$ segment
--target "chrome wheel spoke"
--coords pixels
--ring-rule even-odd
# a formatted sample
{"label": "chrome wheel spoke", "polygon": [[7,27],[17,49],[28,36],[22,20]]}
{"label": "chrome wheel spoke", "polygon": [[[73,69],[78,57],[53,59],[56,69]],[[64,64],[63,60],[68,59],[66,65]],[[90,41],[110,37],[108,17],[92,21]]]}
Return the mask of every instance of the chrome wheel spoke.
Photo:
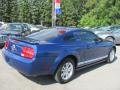
{"label": "chrome wheel spoke", "polygon": [[109,56],[110,61],[113,61],[115,57],[115,53],[113,49],[110,53],[110,58]]}
{"label": "chrome wheel spoke", "polygon": [[64,65],[63,66],[61,70],[61,78],[64,80],[68,80],[70,77],[71,79],[71,77],[73,73],[73,67],[72,63],[69,62]]}

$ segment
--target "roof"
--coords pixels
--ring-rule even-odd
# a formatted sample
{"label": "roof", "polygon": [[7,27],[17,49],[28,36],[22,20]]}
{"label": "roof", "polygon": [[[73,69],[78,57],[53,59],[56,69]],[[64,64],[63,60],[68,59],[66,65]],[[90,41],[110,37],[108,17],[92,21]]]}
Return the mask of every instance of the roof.
{"label": "roof", "polygon": [[67,32],[71,31],[80,30],[88,30],[86,29],[74,27],[55,27],[56,30],[63,30]]}

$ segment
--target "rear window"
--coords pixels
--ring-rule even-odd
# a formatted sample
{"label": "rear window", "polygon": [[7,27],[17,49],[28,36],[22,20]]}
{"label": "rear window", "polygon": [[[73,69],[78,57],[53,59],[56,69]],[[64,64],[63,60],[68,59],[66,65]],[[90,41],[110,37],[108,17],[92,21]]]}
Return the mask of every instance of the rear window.
{"label": "rear window", "polygon": [[46,30],[42,30],[40,31],[27,36],[26,37],[36,40],[43,40],[48,41],[52,40],[58,36],[59,35],[61,35],[58,33],[60,32],[55,29],[44,29]]}
{"label": "rear window", "polygon": [[16,31],[21,31],[22,29],[22,25],[20,24],[9,24],[7,30]]}

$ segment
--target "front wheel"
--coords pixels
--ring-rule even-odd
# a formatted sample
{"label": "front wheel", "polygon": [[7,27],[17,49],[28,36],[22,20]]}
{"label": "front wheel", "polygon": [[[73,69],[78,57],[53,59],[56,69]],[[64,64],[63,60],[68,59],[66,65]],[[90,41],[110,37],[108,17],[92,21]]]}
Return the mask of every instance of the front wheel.
{"label": "front wheel", "polygon": [[108,61],[108,63],[112,63],[115,59],[115,49],[112,49],[109,54],[108,57],[107,63]]}
{"label": "front wheel", "polygon": [[63,84],[64,83],[66,83],[70,81],[74,74],[75,69],[75,65],[74,60],[70,59],[72,58],[69,58],[65,59],[65,60],[58,68],[56,72],[54,77],[56,81]]}

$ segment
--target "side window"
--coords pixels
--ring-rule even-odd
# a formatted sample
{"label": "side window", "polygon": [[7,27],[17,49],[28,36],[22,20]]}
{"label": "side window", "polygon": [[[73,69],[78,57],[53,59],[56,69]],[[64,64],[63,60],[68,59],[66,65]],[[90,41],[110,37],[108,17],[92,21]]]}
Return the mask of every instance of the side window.
{"label": "side window", "polygon": [[74,35],[72,34],[74,33],[68,33],[70,34],[66,34],[64,37],[64,41],[74,41],[75,39]]}
{"label": "side window", "polygon": [[80,40],[78,41],[87,42],[94,42],[97,37],[94,33],[87,31],[81,31],[79,32],[74,33],[75,37],[76,36],[77,41]]}

